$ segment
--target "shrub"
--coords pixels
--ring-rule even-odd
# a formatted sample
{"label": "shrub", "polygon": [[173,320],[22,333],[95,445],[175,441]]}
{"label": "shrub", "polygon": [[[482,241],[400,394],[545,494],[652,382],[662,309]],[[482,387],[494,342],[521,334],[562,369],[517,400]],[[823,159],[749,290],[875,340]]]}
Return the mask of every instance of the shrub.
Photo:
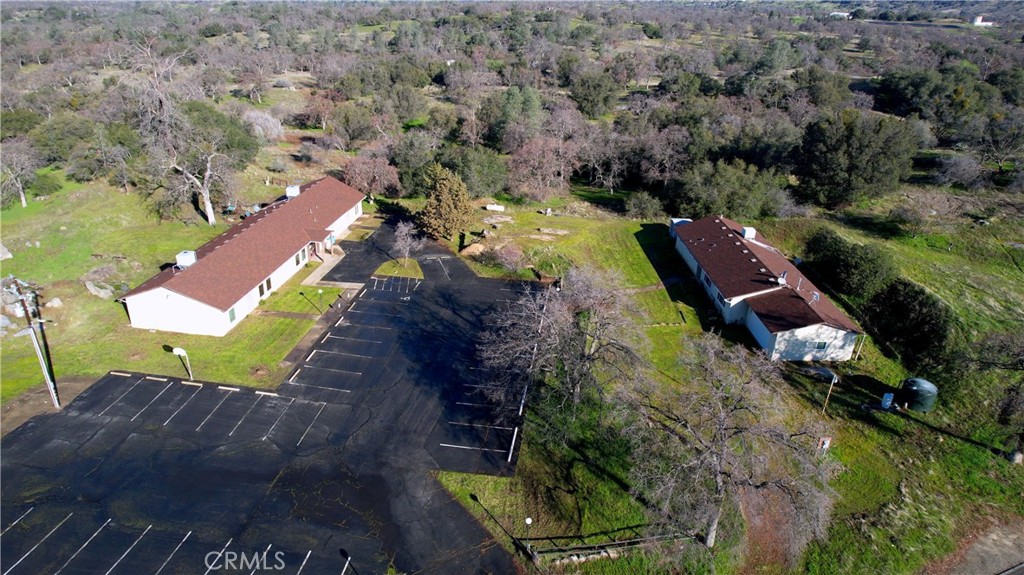
{"label": "shrub", "polygon": [[627,215],[631,218],[648,221],[656,221],[664,218],[664,213],[662,205],[660,201],[649,194],[641,191],[633,193],[626,199],[625,204]]}
{"label": "shrub", "polygon": [[37,175],[33,182],[27,189],[28,194],[34,197],[48,196],[60,191],[64,187],[60,177],[52,173],[46,172]]}
{"label": "shrub", "polygon": [[879,293],[870,301],[864,312],[867,327],[901,357],[908,366],[919,368],[940,365],[952,344],[955,315],[951,308],[922,286],[901,278]]}
{"label": "shrub", "polygon": [[889,253],[877,246],[855,244],[848,242],[828,228],[822,228],[808,239],[806,246],[806,255],[813,268],[829,285],[842,294],[863,300],[867,300],[890,285],[897,278],[898,270]]}

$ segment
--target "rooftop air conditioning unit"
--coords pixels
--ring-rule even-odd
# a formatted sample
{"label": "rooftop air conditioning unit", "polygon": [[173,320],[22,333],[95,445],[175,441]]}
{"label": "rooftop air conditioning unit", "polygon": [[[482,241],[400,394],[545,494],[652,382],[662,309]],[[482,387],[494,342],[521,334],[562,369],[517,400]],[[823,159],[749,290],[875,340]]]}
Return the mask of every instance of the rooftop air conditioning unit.
{"label": "rooftop air conditioning unit", "polygon": [[300,185],[290,185],[286,187],[286,198],[292,198],[297,197],[300,193]]}
{"label": "rooftop air conditioning unit", "polygon": [[183,269],[187,268],[196,263],[197,259],[196,252],[192,250],[186,250],[179,252],[176,256],[176,264],[178,268]]}
{"label": "rooftop air conditioning unit", "polygon": [[742,227],[742,238],[747,239],[753,240],[756,236],[756,229],[752,227]]}

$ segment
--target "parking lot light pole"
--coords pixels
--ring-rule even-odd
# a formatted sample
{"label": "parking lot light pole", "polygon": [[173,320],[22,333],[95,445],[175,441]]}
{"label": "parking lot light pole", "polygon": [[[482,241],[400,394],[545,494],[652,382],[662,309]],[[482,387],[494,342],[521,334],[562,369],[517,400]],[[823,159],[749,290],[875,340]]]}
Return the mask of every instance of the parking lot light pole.
{"label": "parking lot light pole", "polygon": [[187,353],[184,349],[179,347],[175,347],[172,351],[177,356],[182,357],[186,367],[188,375],[190,380],[194,380],[191,368],[189,358]]}
{"label": "parking lot light pole", "polygon": [[322,311],[324,309],[323,302],[323,290],[318,288],[317,292],[319,297],[319,306]]}

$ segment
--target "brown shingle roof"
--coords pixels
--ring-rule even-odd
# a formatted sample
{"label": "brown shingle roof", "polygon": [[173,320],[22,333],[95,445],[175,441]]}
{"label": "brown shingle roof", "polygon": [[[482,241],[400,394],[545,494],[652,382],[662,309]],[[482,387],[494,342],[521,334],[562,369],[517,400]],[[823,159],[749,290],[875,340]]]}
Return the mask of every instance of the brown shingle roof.
{"label": "brown shingle roof", "polygon": [[[753,239],[743,239],[742,225],[721,216],[705,218],[688,223],[677,224],[674,231],[725,298],[730,298],[770,290],[775,291],[745,300],[772,333],[823,323],[837,328],[860,333],[860,329],[813,285],[788,259],[772,246],[768,245],[758,232]],[[780,289],[778,279],[786,274],[786,285]],[[813,295],[819,291],[819,300],[812,303]]]}
{"label": "brown shingle roof", "polygon": [[185,269],[168,268],[127,293],[125,297],[162,287],[225,311],[256,287],[309,242],[324,240],[328,234],[327,227],[363,200],[363,194],[332,177],[326,177],[302,186],[299,196],[277,202],[249,217],[197,249],[197,262]]}

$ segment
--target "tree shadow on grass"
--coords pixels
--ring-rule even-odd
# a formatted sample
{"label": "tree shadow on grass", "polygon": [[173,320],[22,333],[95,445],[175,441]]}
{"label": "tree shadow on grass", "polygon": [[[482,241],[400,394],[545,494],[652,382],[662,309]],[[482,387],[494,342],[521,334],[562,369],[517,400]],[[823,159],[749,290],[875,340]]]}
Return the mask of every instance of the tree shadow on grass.
{"label": "tree shadow on grass", "polygon": [[888,218],[883,216],[867,214],[844,214],[834,218],[837,222],[859,230],[880,239],[894,239],[906,235],[904,231],[899,225]]}

